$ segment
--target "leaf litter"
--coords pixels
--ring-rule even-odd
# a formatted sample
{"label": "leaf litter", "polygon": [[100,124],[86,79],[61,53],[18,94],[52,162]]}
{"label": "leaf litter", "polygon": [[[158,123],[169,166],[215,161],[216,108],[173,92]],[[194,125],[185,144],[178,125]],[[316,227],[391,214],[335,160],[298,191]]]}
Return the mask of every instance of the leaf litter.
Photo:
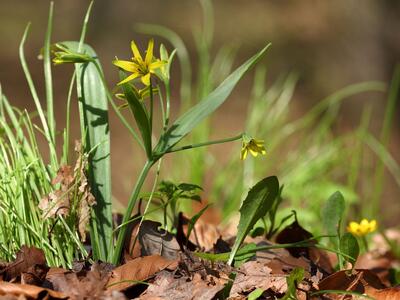
{"label": "leaf litter", "polygon": [[[307,246],[285,249],[265,249],[265,247],[277,246],[278,242],[286,244],[294,241],[309,240],[311,234],[303,229],[297,221],[282,229],[275,241],[271,241],[262,236],[246,239],[247,246],[258,247],[254,252],[231,266],[220,260],[211,261],[197,257],[194,252],[207,250],[211,253],[228,253],[232,248],[234,240],[230,234],[224,234],[224,230],[204,230],[204,224],[194,228],[192,234],[196,231],[202,238],[189,237],[188,241],[161,228],[161,224],[153,221],[144,220],[139,228],[137,223],[132,227],[131,235],[126,243],[128,253],[135,240],[135,254],[127,259],[125,255],[121,265],[117,267],[101,262],[89,263],[89,261],[76,262],[71,270],[48,267],[42,250],[33,247],[23,246],[12,263],[0,264],[0,299],[192,299],[358,299],[368,296],[377,299],[400,299],[400,288],[391,283],[390,269],[398,266],[398,261],[388,252],[383,253],[373,250],[360,256],[354,269],[335,271],[337,262],[330,252],[316,248],[313,241]],[[82,185],[76,180],[83,168],[62,168],[54,181],[60,184],[60,191],[74,184]],[[187,223],[183,222],[180,230],[184,237],[187,232]],[[209,242],[203,243],[207,238],[207,232],[211,233],[207,240],[216,240],[211,248]]]}

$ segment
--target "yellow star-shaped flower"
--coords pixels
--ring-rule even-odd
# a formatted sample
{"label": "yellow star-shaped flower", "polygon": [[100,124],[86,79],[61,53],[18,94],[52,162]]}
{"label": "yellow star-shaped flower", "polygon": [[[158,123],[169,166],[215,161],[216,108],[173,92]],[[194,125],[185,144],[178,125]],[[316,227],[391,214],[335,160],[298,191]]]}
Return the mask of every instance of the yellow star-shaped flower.
{"label": "yellow star-shaped flower", "polygon": [[363,219],[360,223],[354,222],[354,221],[349,224],[347,228],[348,231],[353,234],[359,236],[363,236],[376,230],[377,228],[377,224],[376,220],[374,220],[368,221],[367,219]]}
{"label": "yellow star-shaped flower", "polygon": [[245,160],[247,156],[248,152],[249,152],[255,157],[257,157],[259,153],[260,154],[264,155],[266,154],[266,150],[264,146],[264,140],[254,139],[249,137],[245,135],[243,135],[242,142],[242,147],[240,155],[240,160]]}
{"label": "yellow star-shaped flower", "polygon": [[144,60],[140,53],[138,48],[134,41],[131,42],[131,48],[133,55],[131,61],[119,60],[114,60],[112,63],[116,66],[124,70],[133,73],[126,78],[117,84],[120,85],[135,79],[139,77],[144,85],[149,86],[150,82],[151,74],[155,74],[155,70],[162,67],[166,62],[158,59],[154,58],[153,53],[154,44],[154,40],[152,39],[148,42],[148,46]]}

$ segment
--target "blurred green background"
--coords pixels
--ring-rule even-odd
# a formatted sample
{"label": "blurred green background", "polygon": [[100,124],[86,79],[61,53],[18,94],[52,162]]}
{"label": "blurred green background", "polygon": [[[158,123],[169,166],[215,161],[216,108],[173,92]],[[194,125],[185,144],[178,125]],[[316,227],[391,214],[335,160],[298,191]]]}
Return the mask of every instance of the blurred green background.
{"label": "blurred green background", "polygon": [[[326,1],[283,1],[249,0],[245,1],[219,0],[214,2],[214,43],[211,49],[212,57],[223,44],[233,45],[237,50],[236,65],[269,42],[273,43],[265,61],[268,68],[268,81],[272,83],[279,75],[296,71],[300,77],[293,96],[290,113],[292,118],[300,116],[324,97],[349,84],[367,80],[390,81],[394,68],[400,57],[400,40],[398,33],[400,22],[400,1],[350,1],[346,0]],[[117,82],[117,72],[110,62],[115,56],[127,59],[130,55],[129,43],[132,39],[136,40],[142,49],[146,46],[148,37],[135,31],[135,23],[149,23],[167,26],[179,34],[188,48],[194,68],[198,67],[193,32],[204,26],[201,6],[197,0],[99,1],[95,2],[89,25],[87,40],[96,50],[102,62],[110,88]],[[37,58],[43,43],[47,20],[49,2],[25,0],[12,1],[0,0],[0,81],[3,91],[15,106],[33,109],[33,103],[18,58],[18,46],[24,29],[28,21],[32,22],[31,31],[26,44],[26,55],[40,95],[44,96],[42,62]],[[142,161],[133,142],[129,140],[125,129],[111,113],[113,183],[113,194],[120,202],[125,203]],[[213,117],[212,136],[233,136],[244,127],[245,118],[243,107],[247,105],[253,78],[248,75],[235,91],[232,99]],[[337,132],[343,133],[359,124],[363,107],[368,102],[372,103],[372,132],[379,132],[383,114],[386,96],[374,94],[361,94],[344,103],[335,126]],[[52,42],[78,39],[83,17],[90,1],[59,1],[55,2],[55,20]],[[59,110],[57,114],[59,124],[64,124],[65,112],[64,103],[70,72],[65,72],[68,66],[54,67],[54,81]],[[397,202],[399,190],[389,175],[384,194],[385,211],[393,211],[389,208]],[[389,150],[396,160],[400,160],[400,137],[397,133],[400,128],[398,109]],[[211,151],[223,160],[226,147],[236,147],[239,153],[240,145],[211,147]],[[179,84],[173,85],[175,105],[179,105]],[[178,81],[180,77],[178,63],[173,70]],[[168,42],[156,37],[156,43],[164,42],[172,49]],[[77,136],[79,126],[75,123],[75,132]],[[206,178],[206,185],[210,184],[210,178]]]}

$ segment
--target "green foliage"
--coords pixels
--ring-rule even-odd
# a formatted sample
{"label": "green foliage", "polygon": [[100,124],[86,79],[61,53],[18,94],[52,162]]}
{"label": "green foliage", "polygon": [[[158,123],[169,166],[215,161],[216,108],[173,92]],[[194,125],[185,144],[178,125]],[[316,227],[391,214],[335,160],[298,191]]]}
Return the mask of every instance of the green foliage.
{"label": "green foliage", "polygon": [[239,81],[244,75],[248,71],[264,56],[270,45],[269,44],[237,69],[221,83],[219,87],[217,88],[204,99],[180,116],[160,138],[160,140],[154,151],[156,157],[162,155],[170,150],[184,137],[188,134],[203,120],[215,111],[220,106],[223,104]]}
{"label": "green foliage", "polygon": [[[341,227],[341,222],[343,218],[345,209],[345,203],[343,195],[338,191],[337,191],[329,197],[327,201],[322,210],[322,220],[325,230],[328,235],[335,236],[340,237]],[[338,245],[336,237],[332,237],[331,239],[333,243],[337,246]]]}
{"label": "green foliage", "polygon": [[[124,94],[130,110],[135,118],[137,125],[141,134],[147,157],[149,160],[152,159],[152,152],[151,131],[151,127],[149,117],[144,106],[143,105],[135,92],[133,87],[128,83],[124,83],[123,88]],[[124,72],[120,71],[120,80],[127,78]]]}
{"label": "green foliage", "polygon": [[255,300],[261,297],[264,291],[263,289],[257,288],[254,290],[248,295],[247,299],[250,300]]}
{"label": "green foliage", "polygon": [[339,247],[340,251],[344,254],[343,257],[344,260],[352,264],[352,265],[354,269],[355,263],[359,255],[360,251],[359,245],[357,240],[351,233],[347,232],[342,236],[340,238],[340,242]]}
{"label": "green foliage", "polygon": [[256,184],[249,192],[240,209],[240,219],[237,232],[237,235],[228,263],[231,265],[240,246],[249,232],[258,220],[267,214],[271,208],[275,199],[278,195],[279,191],[279,182],[275,176],[265,178]]}
{"label": "green foliage", "polygon": [[112,210],[111,195],[110,138],[108,114],[108,101],[105,87],[102,80],[102,71],[96,53],[90,46],[76,42],[63,42],[62,44],[74,51],[78,51],[80,47],[82,52],[94,58],[92,62],[76,64],[76,81],[80,112],[81,134],[85,139],[85,152],[90,153],[89,160],[89,178],[92,192],[96,200],[96,203],[91,231],[93,238],[92,246],[95,258],[107,262],[112,239]]}
{"label": "green foliage", "polygon": [[287,285],[287,291],[286,293],[282,299],[284,300],[288,300],[290,299],[295,300],[297,299],[296,290],[298,284],[303,280],[304,276],[304,269],[302,268],[296,267],[290,274],[286,279]]}

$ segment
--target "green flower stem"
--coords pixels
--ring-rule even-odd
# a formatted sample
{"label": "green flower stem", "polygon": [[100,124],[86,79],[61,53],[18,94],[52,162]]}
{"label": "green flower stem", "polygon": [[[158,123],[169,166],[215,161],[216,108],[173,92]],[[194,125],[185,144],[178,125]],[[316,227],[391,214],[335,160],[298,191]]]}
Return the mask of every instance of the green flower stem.
{"label": "green flower stem", "polygon": [[215,144],[219,144],[228,142],[235,141],[241,139],[242,139],[243,134],[242,133],[238,135],[230,138],[228,138],[217,140],[200,143],[196,144],[188,145],[173,149],[166,151],[166,153],[178,152],[179,151],[196,148],[202,147]]}
{"label": "green flower stem", "polygon": [[107,86],[104,76],[100,68],[100,67],[96,61],[93,61],[94,65],[95,65],[100,77],[102,81],[102,83],[107,95],[107,97],[113,108],[115,112],[123,124],[128,130],[132,135],[137,142],[142,148],[144,151],[145,149],[143,142],[140,139],[136,132],[134,130],[129,124],[125,117],[122,115],[114,101],[112,95],[108,89]]}
{"label": "green flower stem", "polygon": [[165,85],[166,97],[166,107],[165,120],[164,129],[166,132],[169,123],[170,113],[170,97],[171,93],[169,80]]}
{"label": "green flower stem", "polygon": [[152,136],[153,120],[153,111],[154,101],[153,90],[151,78],[150,76],[150,86],[149,84],[150,90],[150,115],[149,119],[150,127],[150,133]]}
{"label": "green flower stem", "polygon": [[[139,176],[131,195],[128,204],[126,211],[123,218],[122,222],[127,224],[131,216],[133,210],[135,206],[138,196],[146,178],[151,168],[155,161],[148,160],[144,166]],[[125,226],[120,229],[118,234],[117,241],[112,262],[114,264],[118,264],[120,260],[121,255],[126,236],[127,231],[127,227]]]}
{"label": "green flower stem", "polygon": [[366,235],[362,235],[364,236],[361,236],[362,243],[364,247],[365,252],[368,252],[369,250],[368,243],[366,237]]}

